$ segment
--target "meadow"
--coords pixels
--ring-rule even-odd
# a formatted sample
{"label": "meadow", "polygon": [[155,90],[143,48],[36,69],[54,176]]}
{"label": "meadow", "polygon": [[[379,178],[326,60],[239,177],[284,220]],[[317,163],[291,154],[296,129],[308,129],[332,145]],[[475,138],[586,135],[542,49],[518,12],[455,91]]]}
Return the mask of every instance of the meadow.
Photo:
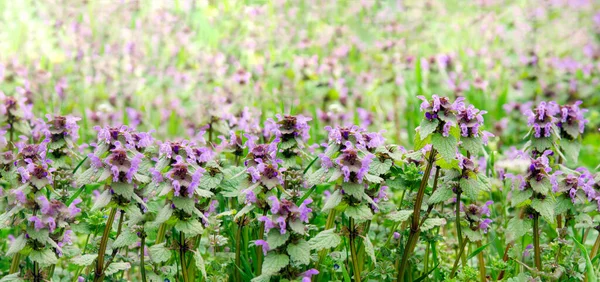
{"label": "meadow", "polygon": [[493,0],[463,1],[276,0],[70,1],[0,1],[0,281],[448,281],[599,281],[600,259],[600,3],[590,0],[507,1]]}

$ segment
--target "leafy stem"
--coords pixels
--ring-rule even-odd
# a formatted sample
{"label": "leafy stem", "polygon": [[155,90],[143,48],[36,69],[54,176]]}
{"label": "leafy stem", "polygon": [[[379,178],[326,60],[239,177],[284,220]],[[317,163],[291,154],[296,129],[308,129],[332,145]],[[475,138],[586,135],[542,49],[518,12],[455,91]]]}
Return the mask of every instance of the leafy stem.
{"label": "leafy stem", "polygon": [[183,282],[187,282],[189,281],[188,274],[186,267],[185,258],[186,248],[185,239],[185,235],[182,231],[179,234],[179,255],[182,272],[182,276]]}
{"label": "leafy stem", "polygon": [[143,282],[146,282],[146,278],[145,259],[145,244],[146,234],[143,228],[140,234],[141,238],[140,257],[140,267],[141,277]]}
{"label": "leafy stem", "polygon": [[535,212],[534,211],[533,218],[533,235],[534,255],[534,259],[535,265],[538,271],[542,271],[541,254],[540,246],[539,229],[539,213]]}
{"label": "leafy stem", "polygon": [[426,168],[422,178],[415,202],[412,218],[410,229],[410,233],[405,246],[401,261],[399,266],[397,280],[398,282],[403,281],[404,274],[408,263],[408,259],[415,247],[417,243],[420,231],[419,225],[420,221],[420,214],[426,187],[427,187],[427,183],[430,176],[433,165],[435,161],[436,149],[431,149]]}
{"label": "leafy stem", "polygon": [[464,252],[465,247],[468,241],[466,238],[465,240],[463,240],[459,247],[459,251],[455,260],[453,266],[452,270],[450,274],[450,278],[454,278],[456,271],[458,267],[459,262]]}
{"label": "leafy stem", "polygon": [[103,234],[101,240],[98,252],[98,256],[96,262],[94,282],[102,281],[103,272],[104,264],[104,257],[108,241],[117,210],[117,208],[113,207],[110,212],[109,216],[107,220]]}
{"label": "leafy stem", "polygon": [[355,225],[354,219],[353,218],[349,218],[349,240],[351,255],[353,269],[354,273],[354,277],[353,281],[361,282],[360,269],[359,262],[357,253],[356,248],[356,239],[357,231]]}

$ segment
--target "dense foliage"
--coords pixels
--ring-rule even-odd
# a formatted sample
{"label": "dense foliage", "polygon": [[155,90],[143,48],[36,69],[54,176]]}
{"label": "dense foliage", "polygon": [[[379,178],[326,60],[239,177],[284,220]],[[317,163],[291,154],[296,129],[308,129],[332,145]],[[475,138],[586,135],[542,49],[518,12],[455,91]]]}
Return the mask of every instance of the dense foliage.
{"label": "dense foliage", "polygon": [[[266,281],[597,281],[600,241],[599,105],[600,41],[600,7],[590,1],[562,1],[527,3],[415,3],[355,1],[325,3],[210,1],[189,0],[166,5],[160,1],[111,3],[99,1],[73,5],[16,1],[0,2],[1,20],[8,28],[0,33],[0,239],[0,281]],[[439,27],[444,19],[456,26]]]}

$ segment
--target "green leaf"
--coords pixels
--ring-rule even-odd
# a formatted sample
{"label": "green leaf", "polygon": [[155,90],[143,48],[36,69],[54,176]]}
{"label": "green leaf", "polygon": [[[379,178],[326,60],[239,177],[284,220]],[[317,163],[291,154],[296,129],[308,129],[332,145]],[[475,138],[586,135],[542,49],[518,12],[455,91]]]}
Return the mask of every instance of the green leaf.
{"label": "green leaf", "polygon": [[301,239],[295,244],[291,244],[287,246],[287,252],[291,260],[294,265],[306,265],[310,264],[310,247],[308,242],[302,239]]}
{"label": "green leaf", "polygon": [[419,127],[419,138],[422,140],[429,136],[432,133],[436,130],[439,124],[439,120],[437,119],[432,120],[434,121],[430,121],[427,119],[423,119]]}
{"label": "green leaf", "polygon": [[31,239],[37,240],[39,242],[44,243],[48,240],[49,236],[49,232],[47,228],[46,230],[45,228],[37,230],[31,227],[30,227],[28,228],[27,229],[27,233]]}
{"label": "green leaf", "polygon": [[555,210],[555,214],[562,214],[566,212],[566,211],[574,207],[572,200],[570,198],[564,197],[559,197],[556,203]]}
{"label": "green leaf", "polygon": [[365,188],[364,184],[357,183],[351,182],[344,182],[342,185],[343,191],[344,189],[345,194],[350,195],[357,199],[361,199],[364,193]]}
{"label": "green leaf", "polygon": [[273,275],[278,273],[278,272],[289,264],[289,258],[286,254],[281,254],[269,253],[264,259],[262,269],[262,273],[266,275]]}
{"label": "green leaf", "polygon": [[281,234],[279,230],[280,229],[271,229],[267,235],[267,242],[269,246],[270,249],[275,249],[285,244],[287,240],[288,240],[290,236],[289,232],[284,233],[286,234]]}
{"label": "green leaf", "polygon": [[87,266],[92,264],[96,259],[98,255],[96,254],[85,254],[87,255],[83,255],[75,257],[71,259],[71,263],[72,263],[79,266]]}
{"label": "green leaf", "polygon": [[481,148],[483,143],[482,144],[482,139],[479,137],[464,137],[460,139],[462,144],[461,145],[463,148],[472,154],[475,155],[479,154]]}
{"label": "green leaf", "polygon": [[555,201],[550,198],[547,198],[543,200],[539,199],[533,199],[531,205],[532,208],[539,212],[542,217],[544,217],[545,220],[549,222],[554,222],[554,213]]}
{"label": "green leaf", "polygon": [[126,262],[112,262],[107,268],[105,272],[106,272],[106,275],[111,275],[120,271],[123,271],[128,269],[132,267],[131,266],[130,263]]}
{"label": "green leaf", "polygon": [[347,216],[355,219],[362,220],[370,220],[374,217],[370,208],[364,204],[360,204],[362,205],[354,206],[348,206],[344,212]]}
{"label": "green leaf", "polygon": [[337,247],[340,244],[341,240],[340,236],[335,232],[335,227],[318,233],[315,237],[311,238],[308,242],[311,250],[319,250],[333,248]]}
{"label": "green leaf", "polygon": [[478,179],[471,177],[469,178],[461,178],[460,182],[460,186],[462,190],[467,197],[472,200],[476,200],[477,199],[479,194],[484,188],[482,184]]}
{"label": "green leaf", "polygon": [[586,271],[587,277],[589,282],[596,282],[599,280],[598,279],[595,272],[594,267],[589,256],[587,251],[586,246],[579,242],[575,237],[571,236],[570,236],[582,253],[582,257],[585,259],[586,263]]}
{"label": "green leaf", "polygon": [[328,211],[335,208],[340,204],[342,200],[342,196],[340,190],[335,190],[328,198],[324,205],[322,209],[323,212]]}
{"label": "green leaf", "polygon": [[106,206],[110,203],[112,197],[110,191],[111,190],[106,190],[96,198],[92,207],[92,211],[100,209]]}
{"label": "green leaf", "polygon": [[400,210],[398,211],[394,211],[388,214],[386,217],[391,220],[395,222],[402,222],[408,220],[413,213],[415,211],[411,210]]}
{"label": "green leaf", "polygon": [[207,190],[211,190],[217,187],[221,182],[224,178],[224,176],[222,173],[218,173],[213,176],[210,175],[210,173],[205,173],[200,180],[199,186],[203,189]]}
{"label": "green leaf", "polygon": [[197,250],[194,254],[194,258],[196,266],[200,271],[205,280],[207,279],[207,274],[205,266],[205,263],[201,253],[198,251]]}
{"label": "green leaf", "polygon": [[14,239],[9,245],[9,247],[5,255],[7,257],[11,256],[19,252],[24,248],[25,248],[27,242],[24,234],[21,234],[21,235]]}
{"label": "green leaf", "polygon": [[591,216],[587,214],[583,213],[577,216],[575,221],[576,223],[574,227],[577,229],[586,228],[593,228],[598,225],[596,224],[595,224]]}
{"label": "green leaf", "polygon": [[138,236],[134,233],[128,230],[126,230],[120,234],[114,241],[112,245],[113,248],[120,248],[128,246],[138,241]]}
{"label": "green leaf", "polygon": [[113,183],[112,183],[111,187],[115,194],[117,194],[123,196],[124,198],[129,199],[133,196],[134,191],[134,187],[133,185],[128,183],[115,182]]}
{"label": "green leaf", "polygon": [[42,250],[33,250],[29,255],[29,259],[30,257],[31,261],[36,262],[42,266],[47,266],[55,264],[59,261],[55,253],[49,249],[44,249]]}
{"label": "green leaf", "polygon": [[553,143],[551,137],[544,137],[542,138],[532,138],[531,141],[531,146],[532,146],[537,150],[541,152],[545,151],[547,149],[551,149],[553,145]]}
{"label": "green leaf", "polygon": [[182,210],[187,213],[189,214],[193,214],[195,207],[195,203],[194,199],[186,197],[173,197],[172,201],[173,201],[174,206],[178,209]]}
{"label": "green leaf", "polygon": [[567,159],[567,162],[572,163],[577,163],[580,151],[581,146],[581,142],[577,140],[573,140],[573,141],[565,139],[561,139],[560,142],[560,147]]}
{"label": "green leaf", "polygon": [[4,276],[5,277],[0,278],[0,282],[19,282],[26,281],[19,277],[20,273],[18,272],[13,274],[12,274]]}
{"label": "green leaf", "polygon": [[506,239],[507,243],[512,242],[516,239],[519,239],[532,229],[531,224],[517,217],[514,217],[509,220],[506,230],[505,235],[506,233]]}
{"label": "green leaf", "polygon": [[541,181],[536,181],[538,180],[532,179],[530,180],[530,184],[533,190],[541,194],[546,195],[551,191],[552,186],[548,178],[544,177]]}
{"label": "green leaf", "polygon": [[176,223],[175,228],[179,231],[184,233],[188,236],[195,236],[201,234],[203,231],[203,226],[199,221],[194,219],[190,219],[190,220],[183,221],[181,220]]}
{"label": "green leaf", "polygon": [[456,158],[457,141],[455,137],[451,135],[447,137],[443,137],[442,134],[437,133],[432,136],[432,143],[433,147],[437,150],[440,155],[445,161],[449,162]]}
{"label": "green leaf", "polygon": [[463,232],[470,242],[475,242],[479,241],[483,239],[483,237],[480,231],[476,231],[472,230],[469,228],[465,228],[464,227]]}
{"label": "green leaf", "polygon": [[159,263],[164,262],[169,260],[171,256],[171,251],[165,247],[165,243],[160,243],[162,244],[153,245],[149,248],[149,252],[151,260],[156,263]]}
{"label": "green leaf", "polygon": [[156,225],[159,225],[169,220],[171,217],[173,213],[173,209],[169,206],[171,205],[164,205],[162,209],[158,212],[154,222],[155,222]]}
{"label": "green leaf", "polygon": [[414,151],[418,152],[421,149],[426,145],[431,143],[431,135],[430,135],[423,139],[422,140],[418,131],[417,131],[414,138]]}
{"label": "green leaf", "polygon": [[242,210],[239,211],[235,214],[234,219],[235,220],[239,219],[242,216],[253,210],[256,207],[253,205],[247,205],[243,207]]}
{"label": "green leaf", "polygon": [[530,198],[533,194],[533,191],[529,189],[523,190],[514,189],[511,193],[511,205],[514,207],[520,207],[525,205],[529,203]]}
{"label": "green leaf", "polygon": [[77,186],[77,187],[92,183],[96,180],[95,178],[96,172],[97,172],[95,168],[92,167],[76,175],[75,185]]}
{"label": "green leaf", "polygon": [[455,195],[453,191],[447,186],[443,186],[436,189],[436,190],[429,198],[427,203],[431,205],[431,204],[435,204],[447,201]]}
{"label": "green leaf", "polygon": [[374,264],[376,263],[376,258],[374,250],[374,247],[368,235],[366,235],[363,239],[363,240],[365,251],[369,256]]}
{"label": "green leaf", "polygon": [[469,255],[467,258],[468,259],[470,259],[474,257],[480,253],[484,250],[490,245],[493,243],[491,242],[489,243],[484,245],[478,248],[470,254]]}
{"label": "green leaf", "polygon": [[307,173],[306,178],[306,183],[308,187],[314,186],[323,183],[327,182],[327,180],[331,174],[329,170],[323,167],[322,167],[311,173]]}
{"label": "green leaf", "polygon": [[574,139],[578,138],[578,137],[580,133],[578,124],[574,124],[562,123],[562,129],[569,135]]}
{"label": "green leaf", "polygon": [[442,226],[446,224],[446,219],[442,218],[427,218],[423,223],[420,229],[422,230],[420,231],[426,231],[434,227],[438,226]]}

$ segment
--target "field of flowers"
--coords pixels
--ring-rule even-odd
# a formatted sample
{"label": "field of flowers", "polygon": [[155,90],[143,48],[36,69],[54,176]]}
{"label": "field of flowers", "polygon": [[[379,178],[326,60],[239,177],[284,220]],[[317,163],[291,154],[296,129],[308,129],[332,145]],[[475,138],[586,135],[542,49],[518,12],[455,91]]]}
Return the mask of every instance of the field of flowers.
{"label": "field of flowers", "polygon": [[17,281],[347,281],[599,281],[600,263],[600,3],[592,0],[466,1],[273,0],[71,1],[0,0],[0,282]]}

